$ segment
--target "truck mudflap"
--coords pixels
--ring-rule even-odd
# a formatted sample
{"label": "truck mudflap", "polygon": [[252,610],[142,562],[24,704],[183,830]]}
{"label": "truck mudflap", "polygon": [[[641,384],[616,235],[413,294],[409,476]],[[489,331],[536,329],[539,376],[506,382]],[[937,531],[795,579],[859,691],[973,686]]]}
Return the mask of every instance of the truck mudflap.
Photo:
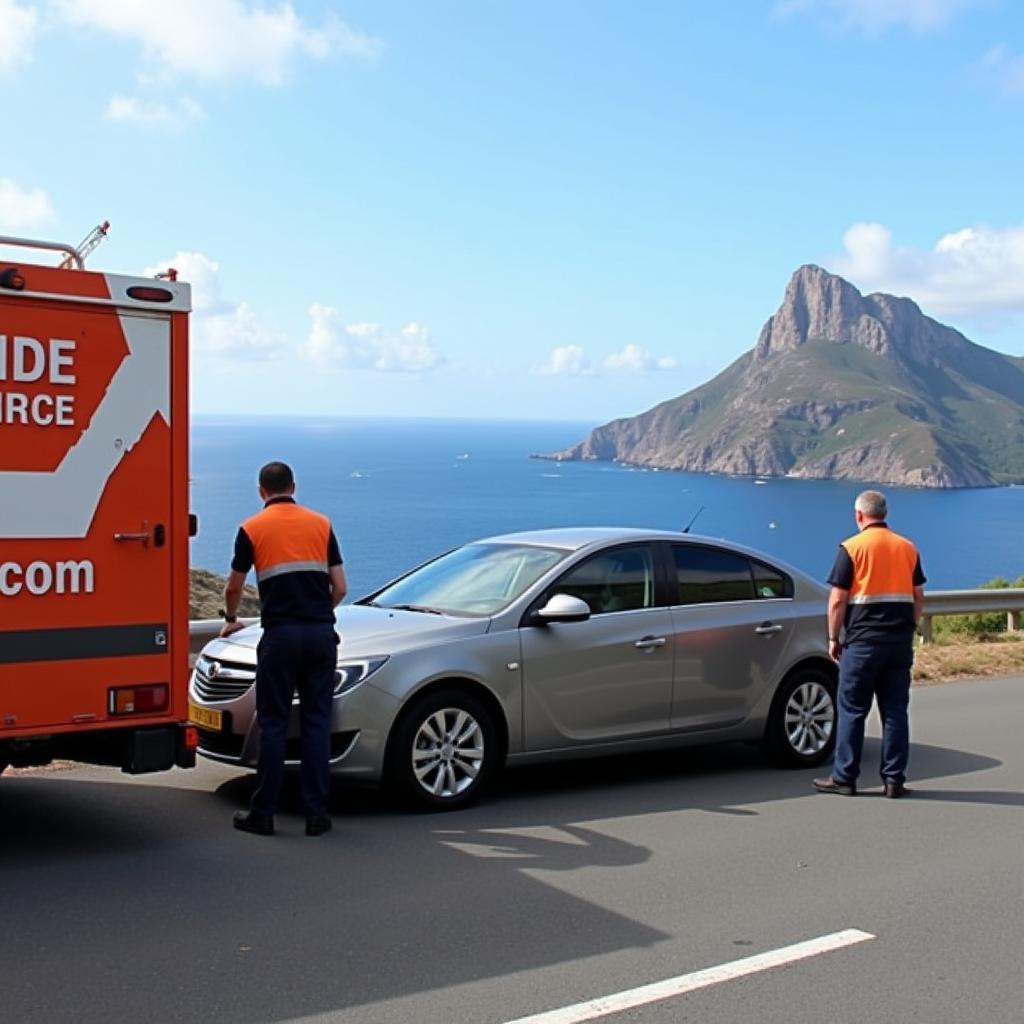
{"label": "truck mudflap", "polygon": [[191,768],[195,766],[198,734],[194,726],[187,725],[139,728],[132,731],[124,764],[121,769],[128,774],[139,774],[169,770],[173,767]]}

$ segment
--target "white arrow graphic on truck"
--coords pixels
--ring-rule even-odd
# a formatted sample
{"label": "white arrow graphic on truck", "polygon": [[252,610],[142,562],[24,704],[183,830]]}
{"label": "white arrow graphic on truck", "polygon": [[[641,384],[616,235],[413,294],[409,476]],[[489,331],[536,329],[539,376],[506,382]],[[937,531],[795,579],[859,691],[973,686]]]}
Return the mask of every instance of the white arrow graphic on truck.
{"label": "white arrow graphic on truck", "polygon": [[0,538],[85,538],[107,483],[123,457],[137,444],[156,413],[169,423],[170,324],[164,319],[118,314],[129,351],[115,373],[85,432],[53,473],[20,471],[0,472]]}

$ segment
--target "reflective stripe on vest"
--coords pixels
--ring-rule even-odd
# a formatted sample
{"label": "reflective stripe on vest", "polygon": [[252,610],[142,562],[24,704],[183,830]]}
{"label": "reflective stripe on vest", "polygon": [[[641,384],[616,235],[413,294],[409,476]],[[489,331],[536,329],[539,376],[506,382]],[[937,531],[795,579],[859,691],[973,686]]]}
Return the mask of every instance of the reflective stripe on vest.
{"label": "reflective stripe on vest", "polygon": [[315,561],[298,561],[281,563],[256,571],[257,580],[261,582],[274,577],[293,572],[314,572],[329,573],[329,567],[326,561],[319,562]]}

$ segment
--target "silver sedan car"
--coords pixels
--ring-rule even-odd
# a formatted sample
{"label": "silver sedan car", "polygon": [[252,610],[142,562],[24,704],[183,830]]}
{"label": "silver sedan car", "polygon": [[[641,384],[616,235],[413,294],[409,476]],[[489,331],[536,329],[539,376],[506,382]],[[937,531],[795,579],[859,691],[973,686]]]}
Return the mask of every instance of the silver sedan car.
{"label": "silver sedan car", "polygon": [[[760,741],[774,759],[793,766],[814,766],[829,756],[834,744],[836,669],[826,653],[826,586],[767,556],[723,541],[672,532],[609,528],[575,528],[507,534],[467,544],[431,560],[353,604],[338,608],[339,655],[334,701],[332,765],[341,778],[389,783],[422,809],[457,808],[477,797],[505,764],[721,741]],[[207,644],[197,661],[190,688],[191,719],[200,727],[200,754],[222,762],[255,768],[259,744],[254,688],[258,626]],[[298,713],[291,726],[288,760],[299,763]]]}

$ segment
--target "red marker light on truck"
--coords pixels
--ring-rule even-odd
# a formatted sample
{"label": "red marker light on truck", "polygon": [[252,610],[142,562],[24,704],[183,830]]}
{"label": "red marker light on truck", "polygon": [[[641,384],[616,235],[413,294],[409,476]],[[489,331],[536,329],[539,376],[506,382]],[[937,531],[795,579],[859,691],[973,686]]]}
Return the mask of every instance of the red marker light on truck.
{"label": "red marker light on truck", "polygon": [[149,684],[115,688],[109,690],[108,710],[111,715],[146,714],[153,714],[167,711],[169,704],[169,689],[167,683]]}
{"label": "red marker light on truck", "polygon": [[127,289],[127,295],[134,299],[141,301],[165,303],[173,301],[174,296],[172,292],[164,288],[152,286],[132,286]]}

